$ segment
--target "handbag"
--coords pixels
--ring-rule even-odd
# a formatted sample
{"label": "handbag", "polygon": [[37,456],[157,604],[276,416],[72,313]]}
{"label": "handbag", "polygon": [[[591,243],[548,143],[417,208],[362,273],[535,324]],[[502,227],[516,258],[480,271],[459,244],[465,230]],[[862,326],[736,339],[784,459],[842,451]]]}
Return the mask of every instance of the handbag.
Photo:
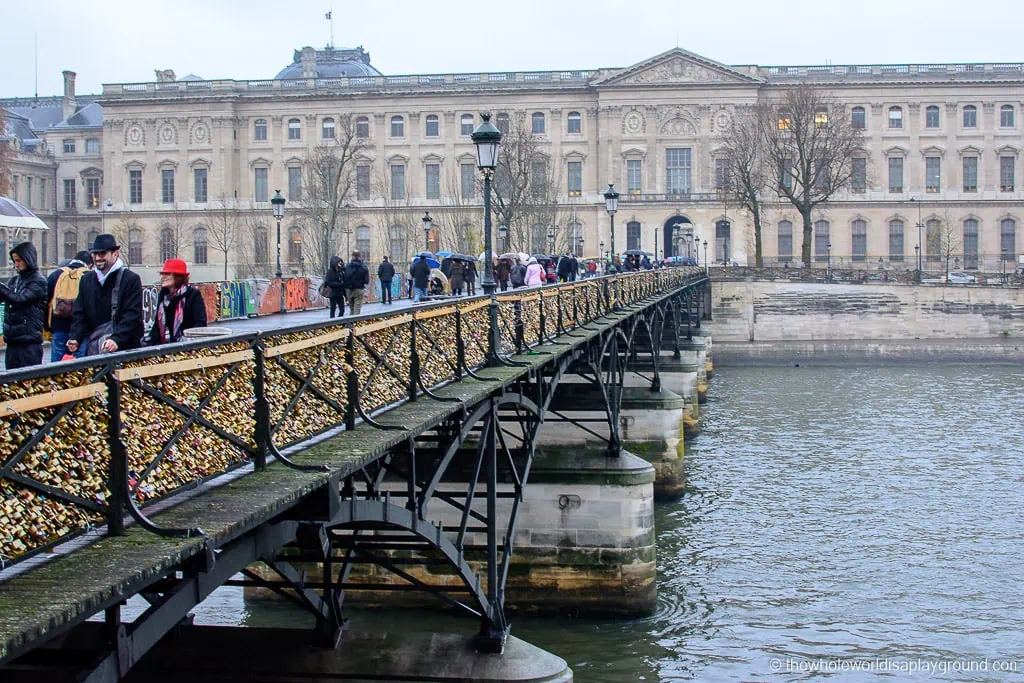
{"label": "handbag", "polygon": [[89,336],[86,343],[86,356],[94,356],[103,353],[101,349],[104,342],[112,336],[114,329],[114,321],[117,315],[119,302],[121,275],[124,269],[122,268],[115,273],[115,279],[111,301],[111,320],[97,327]]}

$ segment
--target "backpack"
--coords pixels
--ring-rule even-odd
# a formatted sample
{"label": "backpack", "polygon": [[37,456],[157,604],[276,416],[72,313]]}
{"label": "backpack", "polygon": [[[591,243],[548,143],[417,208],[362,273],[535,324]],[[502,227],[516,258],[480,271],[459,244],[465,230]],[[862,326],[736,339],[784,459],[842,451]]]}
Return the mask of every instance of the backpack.
{"label": "backpack", "polygon": [[347,290],[363,289],[369,281],[369,273],[365,265],[360,262],[351,261],[345,266],[343,281]]}
{"label": "backpack", "polygon": [[66,266],[61,268],[61,274],[56,282],[50,312],[51,319],[72,319],[73,304],[77,298],[82,274],[86,272],[86,268],[71,268]]}
{"label": "backpack", "polygon": [[514,288],[515,287],[520,287],[524,285],[525,268],[520,265],[514,265],[511,270],[510,275],[510,280]]}

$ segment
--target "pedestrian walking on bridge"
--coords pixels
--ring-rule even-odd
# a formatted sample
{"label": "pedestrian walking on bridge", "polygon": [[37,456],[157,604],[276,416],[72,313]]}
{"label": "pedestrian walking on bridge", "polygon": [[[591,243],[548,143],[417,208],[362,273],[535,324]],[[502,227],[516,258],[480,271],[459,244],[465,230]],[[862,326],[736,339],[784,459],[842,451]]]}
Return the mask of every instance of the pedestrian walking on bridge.
{"label": "pedestrian walking on bridge", "polygon": [[5,365],[8,370],[42,364],[42,336],[46,314],[48,288],[47,281],[38,270],[36,251],[32,242],[24,242],[15,246],[9,253],[17,274],[5,284],[0,284],[0,299],[7,307],[3,325],[4,340],[7,346],[5,353]]}
{"label": "pedestrian walking on bridge", "polygon": [[343,277],[346,292],[346,296],[351,315],[359,315],[365,294],[365,289],[369,282],[369,271],[361,260],[359,251],[352,251],[350,262],[345,266]]}

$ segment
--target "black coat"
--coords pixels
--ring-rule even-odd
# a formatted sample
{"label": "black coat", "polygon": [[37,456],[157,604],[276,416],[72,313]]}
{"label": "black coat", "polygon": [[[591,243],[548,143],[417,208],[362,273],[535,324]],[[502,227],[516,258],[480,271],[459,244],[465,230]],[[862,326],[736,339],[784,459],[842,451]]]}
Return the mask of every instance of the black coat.
{"label": "black coat", "polygon": [[[116,272],[109,275],[101,286],[94,270],[82,275],[79,287],[79,293],[74,305],[70,339],[77,341],[80,345],[87,342],[89,335],[97,328],[111,320],[111,301]],[[139,348],[144,331],[142,309],[142,284],[139,275],[123,267],[120,284],[120,293],[118,314],[111,337],[117,345],[119,351]]]}
{"label": "black coat", "polygon": [[[185,329],[207,326],[206,305],[199,290],[190,286],[182,297],[184,299],[182,324],[177,336],[168,340],[161,339],[158,324],[155,315],[151,330],[147,340],[149,345],[154,345],[177,342],[181,341]],[[173,335],[173,325],[174,309],[177,303],[177,298],[173,299],[168,303],[169,289],[161,288],[158,296],[157,311],[166,304],[165,321],[168,335]]]}
{"label": "black coat", "polygon": [[339,257],[335,256],[330,258],[330,266],[324,278],[324,284],[331,290],[331,297],[343,297],[345,293],[345,285],[343,279],[342,272],[338,270],[338,264],[343,262]]}
{"label": "black coat", "polygon": [[392,281],[395,274],[395,269],[393,264],[389,261],[387,262],[382,262],[378,268],[377,274],[380,281]]}
{"label": "black coat", "polygon": [[412,266],[411,272],[413,279],[414,287],[422,289],[427,289],[431,269],[428,263],[422,259],[418,259]]}
{"label": "black coat", "polygon": [[35,247],[29,241],[15,246],[10,253],[19,255],[26,263],[27,269],[9,280],[7,284],[0,287],[0,302],[4,302],[6,306],[3,328],[4,342],[9,345],[24,345],[41,344],[46,315],[47,297],[47,281],[38,270]]}

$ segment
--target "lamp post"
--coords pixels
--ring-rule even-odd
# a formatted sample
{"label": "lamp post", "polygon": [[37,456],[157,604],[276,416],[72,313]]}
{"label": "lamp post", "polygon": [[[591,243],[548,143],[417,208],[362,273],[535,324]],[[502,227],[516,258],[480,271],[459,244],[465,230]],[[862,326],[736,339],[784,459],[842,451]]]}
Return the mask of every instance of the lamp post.
{"label": "lamp post", "polygon": [[[489,308],[489,364],[497,364],[500,346],[498,322],[498,306],[495,296],[494,263],[492,247],[491,210],[491,177],[498,161],[502,132],[490,122],[491,114],[481,112],[482,123],[472,132],[471,139],[477,150],[478,168],[484,175],[484,242],[485,266],[482,286],[484,293],[490,297]],[[492,592],[490,580],[497,578],[489,574],[488,591]],[[489,565],[492,572],[497,563],[492,561]]]}
{"label": "lamp post", "polygon": [[554,254],[555,250],[555,246],[554,242],[555,238],[555,231],[554,227],[549,227],[547,234],[548,241],[549,247],[549,254]]}
{"label": "lamp post", "polygon": [[708,242],[706,239],[703,242],[705,261],[705,268],[706,272],[709,272],[709,266],[707,254]]}
{"label": "lamp post", "polygon": [[[603,261],[605,258],[605,243],[603,240],[599,242],[599,252],[598,257],[599,261]],[[604,272],[604,268],[602,268],[602,275]]]}
{"label": "lamp post", "polygon": [[915,280],[920,283],[921,279],[922,264],[923,250],[922,233],[923,225],[921,215],[921,202],[912,197],[909,201],[917,205],[918,215],[916,226],[918,230],[918,247],[915,248],[917,265],[917,271],[915,276]]}
{"label": "lamp post", "polygon": [[498,228],[498,235],[502,245],[502,251],[506,253],[509,249],[508,242],[508,227],[502,223]]}
{"label": "lamp post", "polygon": [[920,244],[914,246],[915,252],[915,259],[917,262],[918,267],[915,273],[915,281],[919,283],[921,278],[919,252],[920,254]]}
{"label": "lamp post", "polygon": [[827,278],[827,281],[831,281],[832,277],[831,264],[831,244],[829,241],[827,244],[827,270],[826,274]]}
{"label": "lamp post", "polygon": [[281,221],[284,216],[286,199],[281,195],[280,190],[275,190],[275,195],[271,200],[273,216],[276,220],[276,269],[275,276],[279,283],[280,297],[280,309],[283,313],[286,307],[285,302],[285,288],[282,280],[281,257]]}
{"label": "lamp post", "polygon": [[1001,251],[1002,271],[1002,276],[1001,281],[1003,285],[1007,285],[1006,268],[1006,264],[1009,259],[1009,253],[1010,253],[1008,249],[1003,248]]}
{"label": "lamp post", "polygon": [[425,238],[425,251],[430,252],[430,234],[432,226],[432,219],[429,211],[426,211],[424,216],[422,219]]}
{"label": "lamp post", "polygon": [[613,183],[609,183],[608,189],[603,195],[606,202],[606,209],[610,217],[610,251],[613,256],[616,252],[616,246],[614,228],[614,217],[618,207],[619,192],[615,191]]}

